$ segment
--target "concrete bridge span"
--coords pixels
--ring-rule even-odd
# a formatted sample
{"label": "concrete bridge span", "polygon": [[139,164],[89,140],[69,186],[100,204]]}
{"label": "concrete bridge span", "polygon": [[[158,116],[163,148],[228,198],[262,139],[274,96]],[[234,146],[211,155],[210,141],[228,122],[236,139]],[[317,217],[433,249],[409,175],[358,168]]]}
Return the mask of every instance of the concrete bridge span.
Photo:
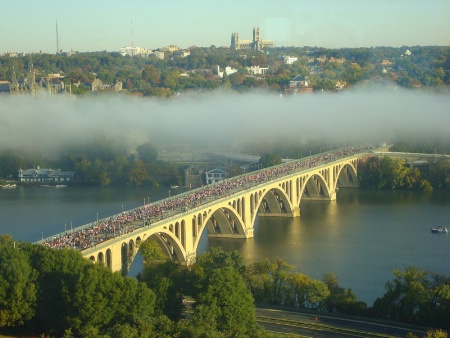
{"label": "concrete bridge span", "polygon": [[300,217],[302,199],[321,200],[335,200],[338,187],[354,187],[358,186],[357,175],[358,161],[370,155],[367,151],[356,154],[336,158],[327,153],[250,173],[228,180],[234,184],[215,196],[208,195],[209,190],[221,185],[226,187],[230,182],[221,182],[199,189],[205,191],[205,196],[201,201],[190,207],[180,207],[169,210],[162,219],[145,218],[129,224],[124,233],[88,248],[81,250],[82,255],[94,262],[103,263],[114,271],[126,272],[139,249],[139,244],[151,238],[157,241],[170,258],[189,265],[194,261],[201,234],[207,230],[210,237],[253,238],[254,225],[256,217]]}

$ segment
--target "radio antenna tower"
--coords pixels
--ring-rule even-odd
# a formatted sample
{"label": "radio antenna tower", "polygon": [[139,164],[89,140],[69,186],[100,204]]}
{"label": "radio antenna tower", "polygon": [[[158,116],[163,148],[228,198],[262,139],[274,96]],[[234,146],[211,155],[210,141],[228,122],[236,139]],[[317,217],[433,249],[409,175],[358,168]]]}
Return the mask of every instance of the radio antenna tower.
{"label": "radio antenna tower", "polygon": [[58,20],[56,20],[56,54],[59,54],[60,48],[59,50],[61,42],[61,41],[59,37],[58,28]]}
{"label": "radio antenna tower", "polygon": [[60,53],[59,52],[59,39],[58,28],[57,19],[56,22],[56,54]]}
{"label": "radio antenna tower", "polygon": [[131,21],[131,47],[135,46],[134,45],[133,37],[133,33],[132,20]]}

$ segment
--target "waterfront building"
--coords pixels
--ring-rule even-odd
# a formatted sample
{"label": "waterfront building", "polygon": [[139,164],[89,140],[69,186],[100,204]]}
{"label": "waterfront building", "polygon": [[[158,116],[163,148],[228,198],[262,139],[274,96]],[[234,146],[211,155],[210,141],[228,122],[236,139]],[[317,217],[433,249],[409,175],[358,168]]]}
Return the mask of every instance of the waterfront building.
{"label": "waterfront building", "polygon": [[205,172],[205,174],[206,184],[210,184],[218,182],[226,179],[228,175],[225,169],[221,167],[219,167]]}
{"label": "waterfront building", "polygon": [[314,89],[310,86],[309,77],[305,76],[305,77],[299,75],[292,79],[289,83],[289,87],[285,89],[285,93],[287,94],[306,93],[312,93]]}
{"label": "waterfront building", "polygon": [[75,173],[74,171],[62,171],[59,169],[41,169],[38,165],[36,168],[24,170],[20,168],[18,171],[18,180],[22,182],[46,182],[50,183],[55,182],[53,183],[62,182],[68,182],[72,180]]}
{"label": "waterfront building", "polygon": [[259,28],[255,27],[253,30],[253,40],[239,40],[239,33],[232,33],[231,38],[231,49],[238,50],[261,50],[265,48],[274,48],[274,45],[271,40],[261,40]]}

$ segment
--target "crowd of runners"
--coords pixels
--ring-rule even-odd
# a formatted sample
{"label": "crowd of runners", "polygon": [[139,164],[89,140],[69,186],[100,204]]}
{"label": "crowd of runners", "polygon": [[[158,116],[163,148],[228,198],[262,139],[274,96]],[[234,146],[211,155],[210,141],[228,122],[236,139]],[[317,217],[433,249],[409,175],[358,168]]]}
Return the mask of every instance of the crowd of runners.
{"label": "crowd of runners", "polygon": [[86,226],[57,235],[44,241],[43,245],[56,249],[69,247],[81,250],[91,247],[115,237],[132,231],[137,228],[146,226],[168,217],[172,213],[185,212],[190,209],[238,191],[256,185],[309,168],[373,149],[373,146],[366,146],[342,148],[335,151],[316,155],[260,170],[209,185],[163,200],[152,203],[111,217],[107,220],[103,220],[90,226]]}

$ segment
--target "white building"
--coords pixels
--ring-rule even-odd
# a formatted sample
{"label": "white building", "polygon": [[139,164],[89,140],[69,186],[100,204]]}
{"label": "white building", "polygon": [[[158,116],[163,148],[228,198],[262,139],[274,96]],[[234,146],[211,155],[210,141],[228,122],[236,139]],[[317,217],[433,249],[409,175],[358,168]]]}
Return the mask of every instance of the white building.
{"label": "white building", "polygon": [[254,75],[263,75],[267,73],[268,69],[268,67],[253,66],[251,67],[247,67],[248,72]]}
{"label": "white building", "polygon": [[284,56],[283,59],[285,64],[292,64],[298,60],[298,57]]}
{"label": "white building", "polygon": [[164,52],[160,51],[155,51],[154,54],[158,59],[164,59]]}
{"label": "white building", "polygon": [[124,56],[128,55],[133,57],[136,56],[146,57],[154,53],[153,52],[152,50],[151,50],[135,46],[130,46],[128,47],[124,47],[120,48],[120,53],[123,57]]}
{"label": "white building", "polygon": [[216,168],[205,172],[206,180],[206,184],[210,184],[218,182],[226,179],[228,175],[227,174],[226,170],[222,168]]}
{"label": "white building", "polygon": [[24,170],[19,168],[18,175],[18,180],[22,182],[68,182],[72,179],[75,172],[73,171],[62,171],[59,169],[42,169],[38,166],[34,169],[28,169]]}
{"label": "white building", "polygon": [[220,68],[221,67],[217,66],[217,71],[220,78],[223,78],[224,72],[228,76],[232,74],[237,72],[239,70],[229,67],[230,66],[225,67],[225,71],[221,72],[220,73]]}

